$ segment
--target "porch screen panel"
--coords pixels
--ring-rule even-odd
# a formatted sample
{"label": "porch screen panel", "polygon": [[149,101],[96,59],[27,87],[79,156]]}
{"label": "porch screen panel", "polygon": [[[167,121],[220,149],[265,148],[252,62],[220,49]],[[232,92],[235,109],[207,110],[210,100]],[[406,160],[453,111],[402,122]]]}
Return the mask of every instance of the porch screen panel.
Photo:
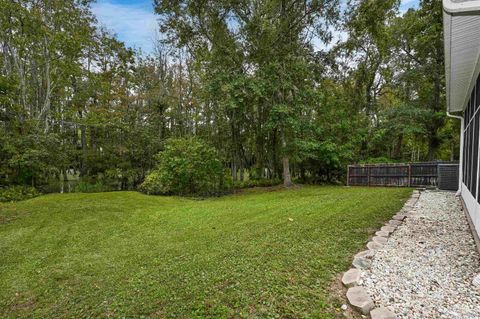
{"label": "porch screen panel", "polygon": [[467,123],[467,119],[465,119],[465,123],[464,136],[464,144],[463,151],[464,155],[463,160],[463,176],[462,174],[464,184],[467,185],[467,178],[468,174],[467,173],[468,169],[467,165],[468,161],[468,151],[467,153],[468,148],[467,145],[469,145],[468,140],[468,130],[466,125]]}
{"label": "porch screen panel", "polygon": [[[480,75],[477,79],[477,84],[475,87],[475,105],[474,109],[476,113],[475,114],[475,121],[477,124],[476,130],[475,134],[478,136],[480,135],[480,112],[478,111],[480,108]],[[477,179],[477,192],[474,196],[476,195],[477,199],[477,202],[480,203],[480,195],[479,197],[480,189],[480,175],[477,171],[478,178]],[[478,161],[478,150],[478,142],[477,145],[477,163]],[[477,142],[479,138],[480,140],[480,137],[477,137]],[[477,166],[477,170],[478,170],[478,164]]]}
{"label": "porch screen panel", "polygon": [[[475,166],[473,162],[474,162],[474,124],[473,109],[473,105],[472,103],[471,112],[471,116],[469,128],[470,132],[470,162],[469,160],[470,167],[469,188],[469,189],[472,194],[474,193],[473,186],[473,180],[474,166]],[[476,179],[476,174],[475,177]]]}
{"label": "porch screen panel", "polygon": [[480,76],[476,78],[478,79],[477,80],[475,88],[476,92],[475,97],[476,95],[475,101],[475,105],[474,110],[475,112],[479,109],[480,105],[480,97],[479,99],[480,91]]}
{"label": "porch screen panel", "polygon": [[469,131],[469,139],[470,143],[469,148],[470,155],[469,156],[469,180],[468,178],[469,183],[468,188],[473,195],[473,188],[472,190],[473,182],[472,178],[473,176],[473,166],[474,137],[474,130],[473,111],[473,107],[472,98],[470,101],[470,110]]}
{"label": "porch screen panel", "polygon": [[472,126],[470,121],[469,124],[467,131],[468,135],[467,155],[467,187],[470,192],[471,190],[471,181],[472,161]]}
{"label": "porch screen panel", "polygon": [[474,117],[471,125],[474,125],[472,126],[473,136],[473,150],[472,163],[471,192],[474,197],[477,198],[477,176],[478,160],[479,126],[479,113],[477,112]]}
{"label": "porch screen panel", "polygon": [[463,159],[463,182],[469,191],[477,200],[480,204],[480,196],[477,195],[480,193],[480,177],[478,171],[480,132],[480,111],[479,113],[480,105],[480,76],[479,76],[471,93],[471,95],[464,112],[464,123],[465,123],[463,135],[464,140]]}
{"label": "porch screen panel", "polygon": [[466,185],[467,167],[467,149],[466,144],[467,146],[468,140],[467,142],[468,137],[466,129],[465,128],[462,134],[463,134],[464,141],[463,154],[463,161],[462,170],[463,168],[462,176],[462,180],[465,185]]}
{"label": "porch screen panel", "polygon": [[470,190],[471,188],[471,164],[472,146],[472,142],[471,117],[472,113],[471,100],[469,100],[467,107],[466,114],[467,112],[466,125],[466,132],[467,138],[465,146],[466,150],[466,173],[465,178],[467,189]]}
{"label": "porch screen panel", "polygon": [[464,143],[464,172],[463,177],[464,183],[469,191],[471,192],[471,182],[472,170],[473,140],[472,117],[474,112],[474,107],[472,107],[473,103],[472,99],[470,99],[467,104],[465,111],[464,122],[465,120]]}

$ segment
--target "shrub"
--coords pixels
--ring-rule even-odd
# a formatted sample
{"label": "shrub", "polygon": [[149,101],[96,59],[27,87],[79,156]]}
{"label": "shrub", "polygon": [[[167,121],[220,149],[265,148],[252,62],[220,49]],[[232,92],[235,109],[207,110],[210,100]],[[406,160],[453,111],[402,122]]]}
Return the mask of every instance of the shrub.
{"label": "shrub", "polygon": [[257,187],[265,187],[274,186],[282,184],[282,180],[278,179],[250,179],[248,180],[242,181],[238,181],[234,183],[234,187],[238,189],[248,188]]}
{"label": "shrub", "polygon": [[368,160],[360,161],[360,164],[383,164],[394,163],[397,161],[388,158],[386,157],[374,157],[370,158],[366,159]]}
{"label": "shrub", "polygon": [[0,188],[0,202],[12,202],[24,200],[38,196],[40,194],[34,187],[28,186],[11,186],[4,188]]}
{"label": "shrub", "polygon": [[191,195],[199,195],[203,196],[216,194],[225,190],[225,178],[222,164],[215,149],[206,144],[200,138],[177,138],[167,140],[164,146],[164,150],[157,155],[158,165],[146,178],[144,182],[140,187],[140,191],[150,194]]}
{"label": "shrub", "polygon": [[107,185],[105,185],[102,181],[98,181],[94,183],[89,182],[85,181],[79,181],[74,187],[73,192],[86,193],[105,192],[115,190]]}
{"label": "shrub", "polygon": [[140,191],[141,191],[147,194],[156,194],[154,195],[160,194],[167,193],[167,189],[164,187],[162,187],[161,176],[160,172],[158,170],[154,170],[146,177],[144,182],[140,185]]}

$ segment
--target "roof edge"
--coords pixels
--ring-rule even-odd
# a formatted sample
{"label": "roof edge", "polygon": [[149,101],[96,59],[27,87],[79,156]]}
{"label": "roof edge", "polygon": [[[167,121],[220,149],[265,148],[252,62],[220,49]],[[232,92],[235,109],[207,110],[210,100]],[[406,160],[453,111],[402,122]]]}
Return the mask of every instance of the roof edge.
{"label": "roof edge", "polygon": [[[454,99],[452,97],[452,70],[452,44],[452,22],[455,17],[470,16],[468,17],[480,16],[480,0],[469,0],[465,1],[453,0],[442,0],[443,8],[444,50],[445,48],[445,77],[447,110],[450,112],[459,112],[464,111],[470,98],[470,94],[462,94]],[[469,82],[464,85],[469,89],[465,92],[471,92],[476,83],[477,78],[480,72],[480,51],[477,51],[474,58],[476,62],[472,62],[470,79],[464,79]]]}
{"label": "roof edge", "polygon": [[446,13],[450,15],[473,14],[479,14],[480,12],[480,0],[476,0],[464,1],[459,2],[454,0],[443,0],[443,9]]}

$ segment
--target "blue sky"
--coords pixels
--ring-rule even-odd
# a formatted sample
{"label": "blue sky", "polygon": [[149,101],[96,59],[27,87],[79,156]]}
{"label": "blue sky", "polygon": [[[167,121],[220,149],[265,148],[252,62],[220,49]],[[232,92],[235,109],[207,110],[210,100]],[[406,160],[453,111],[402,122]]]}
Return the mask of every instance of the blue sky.
{"label": "blue sky", "polygon": [[99,23],[117,35],[118,39],[124,42],[130,47],[141,48],[143,52],[148,53],[152,52],[153,48],[153,44],[158,28],[157,18],[153,12],[153,0],[97,0],[97,2],[92,4],[92,10],[98,19]]}
{"label": "blue sky", "polygon": [[401,12],[402,13],[406,11],[410,8],[417,8],[419,4],[419,0],[401,0],[400,10]]}
{"label": "blue sky", "polygon": [[[153,11],[153,0],[97,0],[92,6],[92,10],[101,24],[118,36],[118,39],[126,43],[127,46],[141,48],[144,53],[151,53],[153,50],[153,43],[158,33],[158,26],[157,19]],[[400,7],[401,13],[412,7],[417,7],[419,0],[403,0]]]}

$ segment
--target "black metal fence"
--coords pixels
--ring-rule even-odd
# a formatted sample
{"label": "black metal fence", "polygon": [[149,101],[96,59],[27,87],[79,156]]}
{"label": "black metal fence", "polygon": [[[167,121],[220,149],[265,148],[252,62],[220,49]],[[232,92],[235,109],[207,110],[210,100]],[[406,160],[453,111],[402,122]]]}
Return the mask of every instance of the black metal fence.
{"label": "black metal fence", "polygon": [[352,186],[385,186],[408,187],[428,186],[437,187],[439,178],[439,165],[456,165],[458,170],[458,163],[432,162],[423,162],[421,163],[380,164],[349,165],[347,172],[347,185]]}

